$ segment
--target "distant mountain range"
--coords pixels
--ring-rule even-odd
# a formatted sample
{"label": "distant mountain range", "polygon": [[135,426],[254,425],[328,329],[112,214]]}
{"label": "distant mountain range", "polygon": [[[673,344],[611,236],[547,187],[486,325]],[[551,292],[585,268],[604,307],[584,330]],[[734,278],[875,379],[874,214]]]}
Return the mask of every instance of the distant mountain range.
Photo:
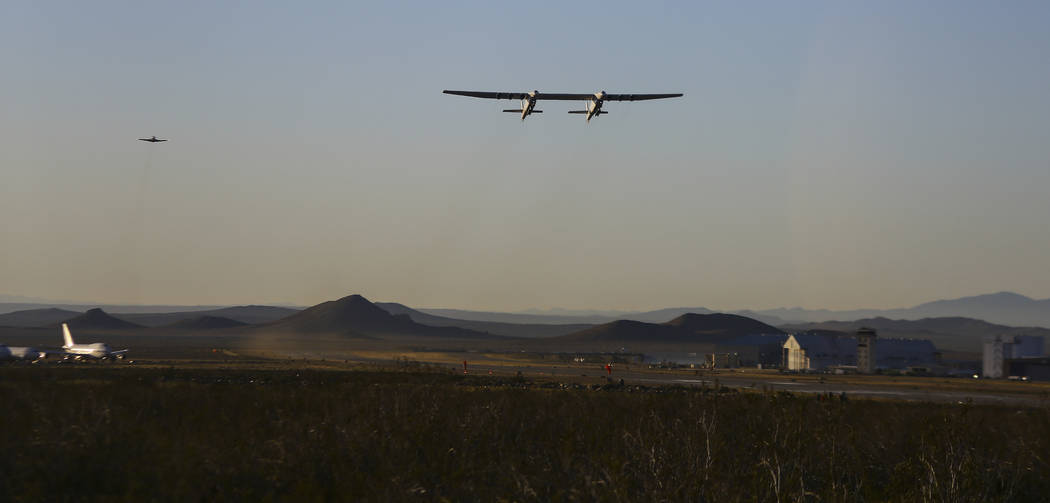
{"label": "distant mountain range", "polygon": [[[237,306],[210,310],[156,313],[112,313],[103,308],[93,308],[105,312],[108,316],[143,326],[152,327],[167,326],[204,317],[224,318],[243,324],[258,324],[277,320],[299,312],[297,309],[271,306]],[[0,326],[21,327],[53,326],[85,313],[84,312],[57,308],[41,308],[10,312],[0,315]]]}
{"label": "distant mountain range", "polygon": [[299,312],[301,310],[284,307],[249,305],[247,306],[238,306],[200,311],[193,311],[158,313],[117,313],[116,316],[137,323],[148,326],[160,326],[169,325],[182,321],[192,320],[203,316],[225,318],[246,324],[256,324],[274,321]]}
{"label": "distant mountain range", "polygon": [[[755,310],[716,311],[705,307],[679,307],[645,311],[550,310],[513,313],[431,308],[412,308],[394,303],[380,303],[383,307],[408,315],[418,322],[427,315],[436,316],[428,319],[437,326],[444,319],[526,325],[595,325],[622,319],[655,323],[661,323],[686,313],[704,314],[726,312],[752,318],[773,325],[868,319],[878,317],[909,320],[942,317],[962,317],[979,319],[1000,325],[1050,327],[1050,299],[1037,300],[1010,291],[929,302],[906,308],[841,310],[786,308]],[[0,315],[17,311],[52,309],[80,312],[97,307],[130,321],[150,326],[158,326],[203,315],[226,317],[247,323],[260,323],[280,318],[301,310],[290,306],[237,306],[105,305],[23,302],[31,298],[6,295],[0,297]],[[21,301],[2,303],[3,299]],[[0,325],[6,324],[0,316]]]}
{"label": "distant mountain range", "polygon": [[[880,317],[894,319],[914,320],[942,317],[964,317],[984,320],[992,323],[1013,326],[1050,327],[1050,299],[1037,300],[1011,292],[997,293],[930,302],[907,308],[889,309],[827,310],[822,309],[784,308],[757,310],[721,311],[753,318],[772,325],[807,323],[840,320],[854,320]],[[709,314],[717,311],[702,307],[680,307],[650,311],[576,315],[572,314],[532,314],[417,308],[421,312],[445,317],[479,321],[540,324],[565,324],[582,323],[599,324],[622,319],[653,323],[662,322],[685,313]]]}
{"label": "distant mountain range", "polygon": [[373,303],[356,294],[301,310],[274,306],[239,306],[200,310],[192,307],[180,312],[112,312],[94,307],[83,311],[52,306],[0,314],[0,327],[55,327],[66,321],[75,329],[106,331],[149,331],[154,328],[179,331],[228,330],[232,333],[336,334],[351,337],[372,338],[394,336],[446,337],[452,339],[523,338],[573,344],[630,342],[677,343],[719,343],[740,335],[818,330],[851,333],[863,326],[876,329],[881,337],[931,339],[941,350],[979,352],[983,340],[989,336],[1022,334],[1050,336],[1050,319],[1050,300],[1034,300],[1017,294],[1003,293],[932,302],[906,309],[838,311],[790,309],[717,313],[705,308],[673,308],[625,314],[612,320],[608,314],[586,313],[579,316],[559,312],[550,314],[499,313],[434,309],[416,309],[397,303]]}
{"label": "distant mountain range", "polygon": [[918,320],[897,320],[879,317],[849,321],[834,321],[788,325],[780,327],[789,332],[799,332],[812,330],[842,332],[852,335],[858,328],[865,327],[876,329],[879,337],[916,339],[926,339],[932,341],[939,349],[980,353],[984,339],[993,336],[1029,335],[1042,336],[1050,342],[1050,329],[1035,327],[1014,327],[995,324],[971,318],[953,317],[926,318]]}
{"label": "distant mountain range", "polygon": [[84,314],[81,312],[56,308],[40,308],[0,314],[0,326],[21,327],[37,327],[54,325]]}
{"label": "distant mountain range", "polygon": [[845,310],[841,311],[821,310],[808,310],[799,308],[762,310],[757,313],[782,318],[786,323],[801,322],[815,322],[835,320],[854,320],[880,317],[893,319],[916,320],[927,318],[952,317],[961,317],[985,320],[991,323],[1015,326],[1029,326],[1050,327],[1050,299],[1037,300],[1019,294],[1008,292],[981,295],[929,302],[908,308],[877,310]]}
{"label": "distant mountain range", "polygon": [[538,314],[477,311],[452,309],[414,308],[419,312],[453,319],[518,324],[575,324],[592,325],[606,323],[618,320],[629,320],[650,323],[661,323],[686,313],[703,314],[710,314],[716,311],[701,307],[678,307],[640,312],[619,312],[615,314]]}
{"label": "distant mountain range", "polygon": [[133,313],[161,313],[203,311],[222,308],[228,306],[211,306],[199,305],[195,306],[185,305],[137,305],[82,303],[45,302],[0,301],[0,314],[18,311],[48,308],[57,308],[75,311],[83,312],[91,308],[101,308],[106,311],[114,314]]}

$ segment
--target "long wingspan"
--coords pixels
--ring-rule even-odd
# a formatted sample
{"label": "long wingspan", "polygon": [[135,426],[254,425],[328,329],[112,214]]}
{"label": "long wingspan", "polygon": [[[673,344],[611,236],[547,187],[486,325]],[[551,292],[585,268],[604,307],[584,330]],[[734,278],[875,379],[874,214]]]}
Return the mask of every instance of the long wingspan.
{"label": "long wingspan", "polygon": [[527,93],[490,92],[467,91],[445,90],[442,92],[446,94],[481,98],[498,99],[512,99],[521,100],[527,98]]}
{"label": "long wingspan", "polygon": [[[445,90],[442,92],[447,94],[482,98],[497,99],[516,99],[520,100],[528,98],[531,94],[527,93],[497,92],[465,91]],[[594,97],[594,93],[552,93],[534,92],[536,100],[587,100]]]}
{"label": "long wingspan", "polygon": [[[673,94],[604,94],[604,101],[635,101],[679,97],[683,96],[682,92]],[[550,100],[568,100],[572,101],[585,100],[590,100],[596,98],[596,93],[537,93],[537,99]]]}
{"label": "long wingspan", "polygon": [[[496,92],[465,91],[444,90],[443,93],[447,94],[492,99],[525,99],[530,95],[526,93]],[[605,94],[604,101],[635,101],[681,97],[683,93],[672,93],[670,94]],[[596,97],[594,93],[552,93],[536,92],[535,96],[537,100],[566,100],[570,101],[589,100]]]}
{"label": "long wingspan", "polygon": [[678,97],[682,97],[683,93],[672,93],[670,94],[606,94],[604,99],[607,101],[635,101],[670,98]]}

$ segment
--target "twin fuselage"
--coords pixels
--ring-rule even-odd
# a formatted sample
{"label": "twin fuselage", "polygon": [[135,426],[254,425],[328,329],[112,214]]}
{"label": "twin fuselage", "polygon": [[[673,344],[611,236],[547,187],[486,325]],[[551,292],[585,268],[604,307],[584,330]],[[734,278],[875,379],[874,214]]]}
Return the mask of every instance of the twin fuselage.
{"label": "twin fuselage", "polygon": [[[606,96],[605,90],[596,93],[587,101],[586,110],[582,111],[571,111],[568,113],[586,113],[586,120],[589,121],[592,117],[602,114],[601,108]],[[526,94],[525,98],[522,99],[521,118],[523,121],[528,116],[533,113],[538,100],[542,98],[542,94],[535,90]]]}
{"label": "twin fuselage", "polygon": [[444,90],[443,94],[489,99],[516,99],[521,101],[521,107],[517,109],[504,109],[503,112],[511,112],[519,114],[522,120],[534,113],[542,113],[535,107],[540,100],[552,101],[583,101],[587,104],[584,110],[569,110],[569,114],[584,114],[588,122],[593,117],[608,113],[601,109],[605,101],[639,101],[682,97],[683,93],[641,94],[630,93],[626,94],[620,93],[609,94],[604,91],[593,93],[541,93],[537,91],[521,92]]}

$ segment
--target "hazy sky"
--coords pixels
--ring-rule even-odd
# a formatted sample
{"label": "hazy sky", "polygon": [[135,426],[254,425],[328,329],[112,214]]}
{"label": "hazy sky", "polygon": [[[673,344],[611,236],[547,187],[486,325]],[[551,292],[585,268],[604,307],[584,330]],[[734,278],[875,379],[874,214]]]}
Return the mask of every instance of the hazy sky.
{"label": "hazy sky", "polygon": [[[716,308],[812,307],[898,307],[941,298],[1005,290],[1050,298],[1050,29],[1050,2],[595,2],[179,2],[10,0],[0,3],[0,293],[102,302],[220,304],[285,301],[307,305],[353,293],[415,306],[513,310],[545,307],[635,309],[688,305]],[[441,89],[571,92],[685,92],[684,99],[606,105],[607,114],[586,124],[571,102],[539,103],[544,112],[523,122],[499,111],[517,103],[445,96]],[[172,139],[156,146],[134,140],[150,134]]]}

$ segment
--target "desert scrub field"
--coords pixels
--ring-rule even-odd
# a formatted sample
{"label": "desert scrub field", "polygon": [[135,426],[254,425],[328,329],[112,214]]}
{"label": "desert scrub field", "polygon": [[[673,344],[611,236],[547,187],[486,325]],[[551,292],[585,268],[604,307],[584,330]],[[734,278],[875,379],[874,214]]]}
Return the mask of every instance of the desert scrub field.
{"label": "desert scrub field", "polygon": [[1043,501],[1050,492],[1050,413],[1048,409],[852,400],[821,400],[804,395],[721,392],[711,389],[606,387],[598,390],[424,371],[185,370],[95,366],[49,367],[0,367],[0,499],[14,501],[211,501],[215,500],[384,501]]}

